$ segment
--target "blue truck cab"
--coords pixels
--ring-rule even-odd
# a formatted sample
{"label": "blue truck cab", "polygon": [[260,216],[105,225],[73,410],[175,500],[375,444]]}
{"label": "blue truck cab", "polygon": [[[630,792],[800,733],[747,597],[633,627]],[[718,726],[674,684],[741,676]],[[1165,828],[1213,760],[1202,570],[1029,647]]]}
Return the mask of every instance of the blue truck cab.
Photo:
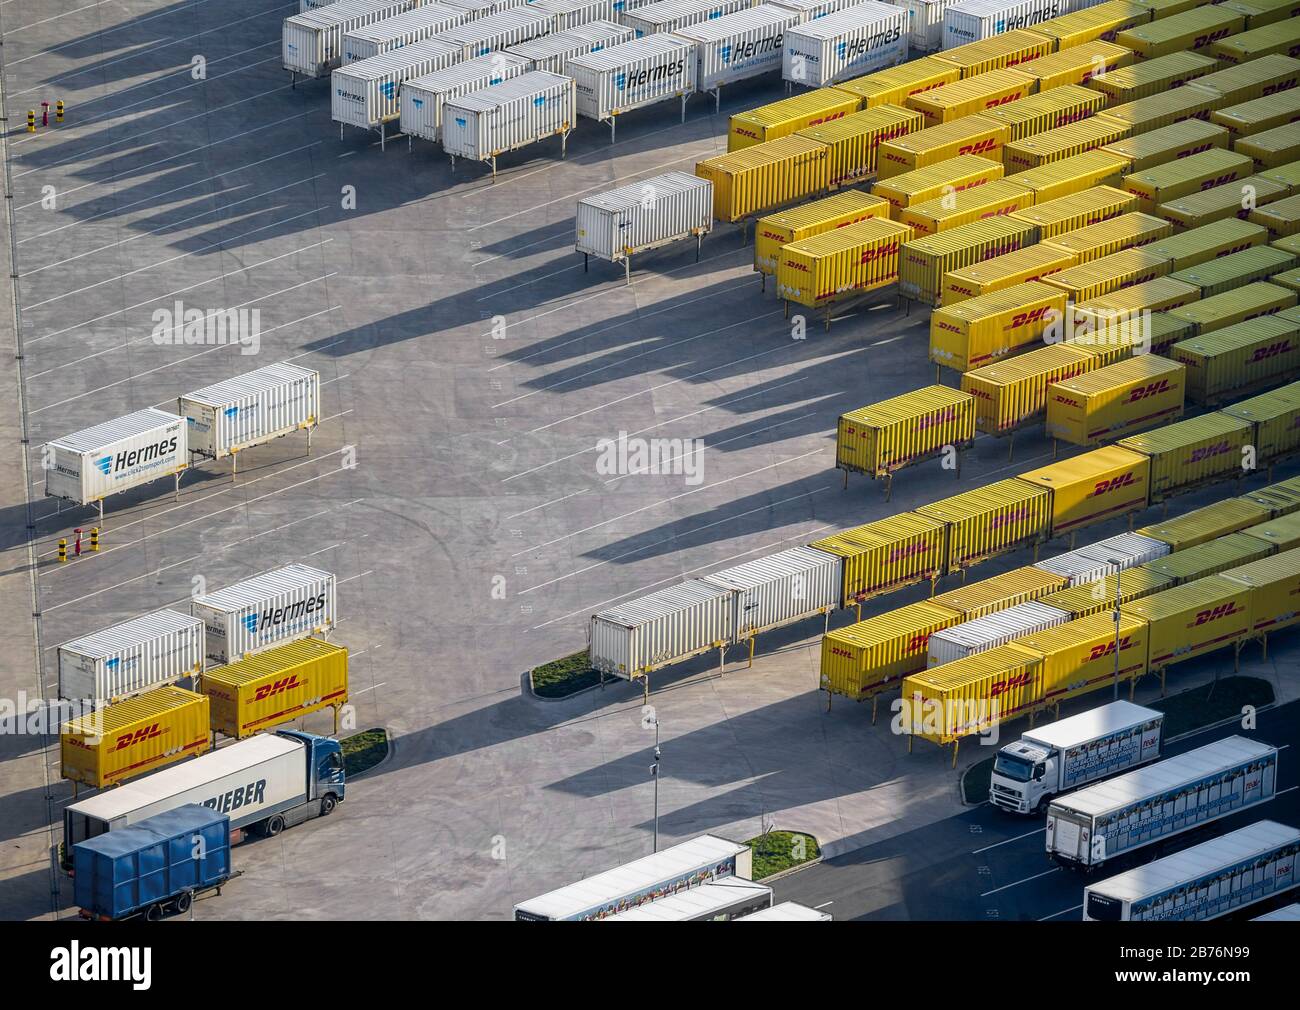
{"label": "blue truck cab", "polygon": [[309,803],[316,801],[321,814],[328,814],[337,803],[344,801],[346,784],[345,764],[341,744],[333,738],[292,730],[281,730],[276,734],[300,742],[306,747],[307,799]]}

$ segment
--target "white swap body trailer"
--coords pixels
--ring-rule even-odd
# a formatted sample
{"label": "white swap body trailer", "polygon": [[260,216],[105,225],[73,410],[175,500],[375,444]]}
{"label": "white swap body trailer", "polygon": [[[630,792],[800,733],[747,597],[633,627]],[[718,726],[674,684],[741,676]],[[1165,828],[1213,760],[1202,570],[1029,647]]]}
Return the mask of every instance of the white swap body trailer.
{"label": "white swap body trailer", "polygon": [[1232,736],[1079,790],[1050,802],[1046,826],[1046,850],[1049,857],[1065,865],[1090,868],[1120,855],[1270,800],[1276,792],[1278,752],[1273,746],[1238,736]]}
{"label": "white swap body trailer", "polygon": [[400,130],[410,138],[417,137],[435,142],[441,139],[442,111],[447,101],[521,75],[529,70],[528,59],[502,51],[465,61],[438,72],[408,81],[400,91]]}
{"label": "white swap body trailer", "polygon": [[933,52],[943,48],[944,32],[944,12],[953,0],[904,0],[900,5],[907,11],[909,22],[909,51]]}
{"label": "white swap body trailer", "polygon": [[1116,566],[1122,571],[1165,556],[1170,550],[1168,544],[1136,533],[1126,533],[1034,563],[1036,567],[1067,578],[1071,587],[1099,581],[1114,571]]}
{"label": "white swap body trailer", "polygon": [[720,18],[728,14],[754,6],[752,0],[657,0],[622,15],[622,22],[634,30],[638,38],[656,33],[673,32],[682,27]]}
{"label": "white swap body trailer", "polygon": [[410,0],[341,0],[335,3],[284,19],[282,30],[282,68],[296,75],[317,79],[341,64],[344,33],[407,11],[414,5]]}
{"label": "white swap body trailer", "polygon": [[462,46],[462,59],[469,59],[488,54],[548,33],[552,23],[549,14],[524,7],[519,7],[472,20],[440,34],[438,37]]}
{"label": "white swap body trailer", "polygon": [[1297,886],[1296,859],[1300,852],[1300,829],[1263,819],[1248,826],[1086,887],[1083,898],[1083,921],[1202,921],[1214,919]]}
{"label": "white swap body trailer", "polygon": [[733,876],[720,879],[652,900],[607,917],[602,922],[658,922],[729,921],[772,906],[772,889],[765,885]]}
{"label": "white swap body trailer", "polygon": [[1300,922],[1300,903],[1293,903],[1264,914],[1253,917],[1251,921],[1273,921]]}
{"label": "white swap body trailer", "polygon": [[1032,28],[1043,22],[1074,11],[1088,5],[1073,4],[1068,0],[963,0],[944,9],[943,49],[946,49],[989,38],[1007,31]]}
{"label": "white swap body trailer", "polygon": [[515,905],[514,918],[519,921],[593,921],[715,880],[736,877],[746,880],[752,879],[752,852],[748,846],[711,835],[703,835]]}
{"label": "white swap body trailer", "polygon": [[526,4],[527,9],[544,13],[551,17],[551,32],[560,32],[586,24],[615,16],[612,0],[529,0]]}
{"label": "white swap body trailer", "polygon": [[768,0],[766,1],[796,12],[799,16],[800,23],[805,23],[830,13],[854,6],[863,0]]}
{"label": "white swap body trailer", "polygon": [[689,580],[595,614],[590,621],[590,660],[593,668],[606,674],[630,680],[663,666],[724,646],[734,640],[734,605],[731,591],[697,579]]}
{"label": "white swap body trailer", "polygon": [[958,624],[931,635],[927,645],[927,664],[931,667],[965,658],[998,647],[1020,637],[1033,634],[1068,622],[1072,617],[1067,612],[1036,601],[1029,601]]}
{"label": "white swap body trailer", "polygon": [[872,0],[863,2],[792,28],[785,33],[782,74],[786,81],[814,88],[888,68],[906,62],[908,55],[908,15],[902,8]]}
{"label": "white swap body trailer", "polygon": [[424,39],[469,20],[470,12],[463,8],[437,3],[429,3],[389,18],[351,30],[343,34],[342,51],[342,65],[371,58]]}
{"label": "white swap body trailer", "polygon": [[400,117],[400,91],[405,82],[442,70],[461,62],[464,51],[460,45],[440,37],[432,37],[368,59],[346,65],[333,71],[331,82],[331,116],[334,122],[369,130]]}
{"label": "white swap body trailer", "polygon": [[607,20],[596,20],[562,32],[557,32],[510,47],[504,51],[527,61],[529,70],[537,70],[560,74],[565,72],[570,59],[595,52],[630,40],[634,36],[631,29]]}
{"label": "white swap body trailer", "polygon": [[717,91],[726,84],[781,70],[784,33],[799,22],[797,13],[771,3],[734,12],[714,20],[691,25],[675,30],[676,35],[694,42],[696,61],[696,88],[701,91]]}
{"label": "white swap body trailer", "polygon": [[693,42],[671,34],[657,34],[633,40],[595,53],[570,60],[565,72],[576,80],[578,114],[602,122],[610,122],[613,139],[616,117],[637,108],[676,98],[682,99],[682,118],[684,122],[686,98],[696,90],[696,64]]}
{"label": "white swap body trailer", "polygon": [[207,660],[230,664],[245,655],[279,644],[318,633],[326,634],[337,621],[337,580],[333,574],[299,564],[292,564],[263,573],[223,589],[196,597],[191,603],[191,614],[204,622]]}
{"label": "white swap body trailer", "polygon": [[318,372],[282,361],[181,396],[178,401],[178,413],[186,419],[189,452],[217,459],[304,429],[309,432],[318,424],[320,413],[320,378]]}
{"label": "white swap body trailer", "polygon": [[798,621],[816,614],[828,614],[838,606],[842,581],[842,558],[809,546],[798,546],[702,577],[702,581],[732,593],[732,610],[733,642],[741,643],[764,631]]}
{"label": "white swap body trailer", "polygon": [[527,0],[443,0],[443,2],[464,8],[470,11],[474,19],[480,18],[514,8],[522,7],[527,5]]}
{"label": "white swap body trailer", "polygon": [[995,757],[989,796],[991,804],[1010,813],[1029,814],[1039,810],[1050,797],[1160,758],[1164,713],[1124,701],[1116,701],[1024,733],[1018,740],[1001,747]]}
{"label": "white swap body trailer", "polygon": [[177,475],[188,466],[187,430],[184,419],[175,414],[151,407],[48,442],[44,447],[45,473],[45,495],[83,505],[99,502],[106,497],[153,481],[166,476]]}
{"label": "white swap body trailer", "polygon": [[62,644],[57,649],[58,675],[58,698],[69,701],[91,703],[96,707],[163,685],[201,674],[204,668],[204,626],[201,620],[174,610],[163,610],[110,627]]}
{"label": "white swap body trailer", "polygon": [[458,157],[491,163],[495,177],[497,156],[557,135],[561,136],[562,155],[577,116],[573,78],[541,71],[532,71],[514,78],[448,101],[443,109],[442,146],[453,160]]}
{"label": "white swap body trailer", "polygon": [[632,255],[694,236],[699,237],[712,230],[712,182],[684,172],[670,172],[579,200],[576,211],[576,252],[613,262],[628,261]]}
{"label": "white swap body trailer", "polygon": [[746,921],[834,921],[829,913],[795,902],[786,901],[732,920],[737,922]]}

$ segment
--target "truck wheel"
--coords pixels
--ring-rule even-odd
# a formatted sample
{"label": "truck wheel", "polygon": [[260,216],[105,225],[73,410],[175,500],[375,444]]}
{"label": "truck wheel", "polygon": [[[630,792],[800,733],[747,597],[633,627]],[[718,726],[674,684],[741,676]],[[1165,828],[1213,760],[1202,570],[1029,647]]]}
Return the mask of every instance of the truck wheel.
{"label": "truck wheel", "polygon": [[330,814],[336,805],[337,801],[333,794],[327,794],[321,800],[320,812],[322,817]]}
{"label": "truck wheel", "polygon": [[158,922],[163,918],[164,910],[162,903],[156,903],[149,906],[145,912],[145,920],[151,922]]}
{"label": "truck wheel", "polygon": [[189,911],[192,905],[193,897],[192,892],[187,891],[182,893],[175,899],[175,909],[178,914],[184,914]]}
{"label": "truck wheel", "polygon": [[264,822],[263,831],[266,837],[274,837],[279,835],[283,830],[285,826],[284,816],[276,814]]}

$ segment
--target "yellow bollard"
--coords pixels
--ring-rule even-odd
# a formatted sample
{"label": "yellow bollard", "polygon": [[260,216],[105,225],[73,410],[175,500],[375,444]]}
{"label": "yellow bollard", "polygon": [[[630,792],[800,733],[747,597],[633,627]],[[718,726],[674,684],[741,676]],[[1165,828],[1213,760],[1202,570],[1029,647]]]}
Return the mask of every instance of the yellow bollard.
{"label": "yellow bollard", "polygon": [[35,110],[28,110],[27,115],[27,132],[32,133],[36,132],[35,118],[36,118]]}
{"label": "yellow bollard", "polygon": [[66,538],[60,538],[58,545],[58,563],[66,563],[67,559],[67,543]]}
{"label": "yellow bollard", "polygon": [[56,123],[63,123],[65,106],[63,100],[57,100],[55,105],[56,111]]}
{"label": "yellow bollard", "polygon": [[92,527],[90,534],[90,550],[96,553],[99,549],[99,538],[100,532],[98,527]]}

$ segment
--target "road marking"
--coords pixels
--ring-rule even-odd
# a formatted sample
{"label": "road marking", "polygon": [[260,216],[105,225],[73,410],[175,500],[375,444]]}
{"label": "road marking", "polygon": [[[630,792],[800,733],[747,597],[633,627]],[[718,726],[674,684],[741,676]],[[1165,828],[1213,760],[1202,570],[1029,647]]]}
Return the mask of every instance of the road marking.
{"label": "road marking", "polygon": [[547,243],[565,239],[565,234],[561,232],[555,236],[545,238],[516,247],[507,253],[495,254],[477,262],[472,265],[475,269],[493,261],[507,257],[512,257],[524,250]]}
{"label": "road marking", "polygon": [[815,906],[813,906],[815,910],[819,910],[828,907],[834,903],[834,899]]}
{"label": "road marking", "polygon": [[512,519],[566,500],[588,492],[590,489],[585,488],[581,490],[533,507],[525,510],[505,517],[507,520]]}
{"label": "road marking", "polygon": [[43,614],[84,601],[98,595],[115,590],[138,580],[158,575],[163,572],[198,559],[202,555],[195,555],[150,572],[144,573],[94,592],[55,605],[42,607]]}
{"label": "road marking", "polygon": [[1046,827],[1040,828],[973,851],[971,855],[978,855],[1004,845],[1030,837],[1037,834],[1045,833]]}
{"label": "road marking", "polygon": [[1058,916],[1084,908],[1081,903],[1037,920],[1043,922],[1048,921]]}
{"label": "road marking", "polygon": [[1061,867],[1058,866],[1044,872],[983,893],[979,897],[985,897],[1016,886],[1033,881],[1060,871]]}
{"label": "road marking", "polygon": [[373,574],[373,570],[368,570],[366,571],[339,581],[339,585],[364,577],[368,575]]}

